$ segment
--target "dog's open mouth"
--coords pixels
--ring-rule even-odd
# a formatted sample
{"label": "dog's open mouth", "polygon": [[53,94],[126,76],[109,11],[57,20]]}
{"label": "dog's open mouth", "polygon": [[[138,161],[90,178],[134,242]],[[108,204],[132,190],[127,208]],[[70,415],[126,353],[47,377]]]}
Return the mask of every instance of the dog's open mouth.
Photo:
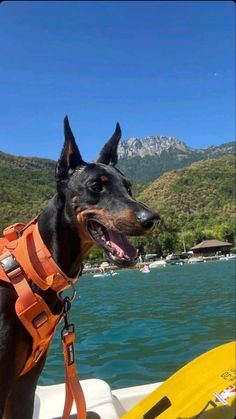
{"label": "dog's open mouth", "polygon": [[114,230],[109,229],[95,220],[88,220],[88,230],[91,236],[95,243],[105,251],[108,256],[115,264],[125,266],[132,265],[134,262],[134,260],[137,256],[137,251],[134,246],[131,245],[125,235],[114,231]]}

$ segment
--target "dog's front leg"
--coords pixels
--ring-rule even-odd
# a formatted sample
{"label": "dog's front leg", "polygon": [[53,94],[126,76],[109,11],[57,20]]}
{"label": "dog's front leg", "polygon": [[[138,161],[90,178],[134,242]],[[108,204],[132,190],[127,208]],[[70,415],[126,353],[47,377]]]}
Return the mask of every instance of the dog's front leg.
{"label": "dog's front leg", "polygon": [[[23,353],[22,348],[23,350],[22,341],[24,346],[30,343],[30,339],[27,340],[26,332],[24,331],[22,326],[15,314],[15,308],[16,294],[14,290],[7,286],[2,286],[0,289],[0,416],[2,419],[8,397],[17,379],[19,371],[21,358],[18,354]],[[19,351],[19,345],[21,349]],[[25,350],[27,351],[27,345]]]}
{"label": "dog's front leg", "polygon": [[4,413],[4,419],[32,419],[33,413],[34,401],[35,391],[39,376],[44,366],[46,358],[46,353],[38,362],[34,368],[24,375],[19,377],[16,382],[8,398],[6,406]]}

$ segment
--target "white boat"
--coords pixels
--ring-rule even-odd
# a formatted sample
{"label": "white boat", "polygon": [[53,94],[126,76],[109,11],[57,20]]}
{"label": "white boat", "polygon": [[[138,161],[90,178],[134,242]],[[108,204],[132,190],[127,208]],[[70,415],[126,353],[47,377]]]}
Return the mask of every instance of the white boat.
{"label": "white boat", "polygon": [[218,259],[220,260],[228,260],[235,259],[236,258],[236,254],[228,254],[224,256],[222,256]]}
{"label": "white boat", "polygon": [[[87,412],[91,412],[87,416],[88,419],[118,419],[127,412],[140,401],[158,387],[161,383],[143,385],[115,390],[111,390],[110,386],[105,381],[98,379],[89,379],[80,381],[86,401]],[[56,384],[58,385],[42,386],[37,386],[34,407],[33,419],[57,419],[61,418],[63,410],[65,393],[64,390],[64,384]],[[76,417],[76,409],[74,404],[71,413],[71,419]]]}
{"label": "white boat", "polygon": [[167,264],[165,260],[157,260],[159,261],[155,261],[149,264],[149,268],[153,269],[152,268],[162,267],[166,267]]}
{"label": "white boat", "polygon": [[94,273],[93,277],[108,277],[120,275],[118,274],[120,273],[116,272],[110,271],[112,272],[107,272],[95,274]]}
{"label": "white boat", "polygon": [[201,256],[197,257],[192,257],[188,260],[188,264],[202,263],[206,263],[206,260]]}
{"label": "white boat", "polygon": [[179,255],[173,254],[171,254],[166,256],[166,263],[172,265],[183,265],[183,261],[181,260]]}
{"label": "white boat", "polygon": [[[142,419],[146,418],[153,419],[163,414],[166,419],[176,419],[180,417],[198,417],[202,416],[217,419],[235,419],[236,388],[233,384],[235,377],[235,356],[236,342],[232,341],[219,346],[208,351],[194,359],[177,371],[163,383],[156,383],[113,390],[105,381],[98,379],[81,380],[81,384],[86,401],[87,419]],[[64,408],[65,392],[64,383],[50,386],[37,386],[34,406],[33,419],[60,419]],[[214,397],[213,414],[208,415],[206,411],[212,408],[209,402]],[[77,419],[75,405],[73,405],[70,419]],[[182,402],[187,399],[187,403]],[[167,415],[164,413],[168,409]]]}

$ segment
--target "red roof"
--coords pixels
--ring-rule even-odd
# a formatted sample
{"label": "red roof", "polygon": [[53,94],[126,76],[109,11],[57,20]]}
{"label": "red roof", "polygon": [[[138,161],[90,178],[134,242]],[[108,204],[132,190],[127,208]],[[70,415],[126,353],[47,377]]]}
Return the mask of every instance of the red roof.
{"label": "red roof", "polygon": [[232,246],[232,243],[224,242],[218,240],[214,240],[215,239],[211,240],[207,240],[203,241],[190,249],[192,250],[206,248],[224,247],[228,246]]}

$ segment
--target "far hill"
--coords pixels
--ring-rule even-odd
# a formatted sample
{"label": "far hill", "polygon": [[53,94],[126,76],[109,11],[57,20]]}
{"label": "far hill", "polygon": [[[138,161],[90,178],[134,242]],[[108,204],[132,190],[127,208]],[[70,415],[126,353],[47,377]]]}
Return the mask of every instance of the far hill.
{"label": "far hill", "polygon": [[179,247],[179,250],[183,250],[184,241],[188,249],[201,240],[215,238],[231,242],[234,242],[235,224],[235,157],[231,156],[226,156],[220,158],[197,162],[183,169],[171,171],[166,173],[158,179],[148,185],[137,198],[149,205],[159,213],[163,219],[164,224],[166,228],[170,233],[169,239],[173,238],[177,241],[175,246]]}
{"label": "far hill", "polygon": [[4,153],[0,151],[0,168],[18,168],[27,170],[27,169],[31,170],[36,169],[45,169],[54,170],[56,162],[52,160],[34,157],[15,156],[10,154]]}
{"label": "far hill", "polygon": [[37,215],[46,205],[49,199],[53,196],[55,189],[54,176],[55,162],[48,160],[36,158],[29,158],[13,156],[0,152],[0,234],[2,229],[12,223],[21,222],[27,222],[33,216]]}
{"label": "far hill", "polygon": [[134,183],[145,184],[157,178],[167,171],[168,171],[185,167],[196,161],[205,160],[235,154],[235,142],[230,142],[217,146],[212,146],[202,149],[191,148],[184,143],[172,137],[158,136],[153,136],[141,139],[137,138],[131,138],[126,141],[121,141],[119,148],[119,159],[118,166],[129,178]]}

